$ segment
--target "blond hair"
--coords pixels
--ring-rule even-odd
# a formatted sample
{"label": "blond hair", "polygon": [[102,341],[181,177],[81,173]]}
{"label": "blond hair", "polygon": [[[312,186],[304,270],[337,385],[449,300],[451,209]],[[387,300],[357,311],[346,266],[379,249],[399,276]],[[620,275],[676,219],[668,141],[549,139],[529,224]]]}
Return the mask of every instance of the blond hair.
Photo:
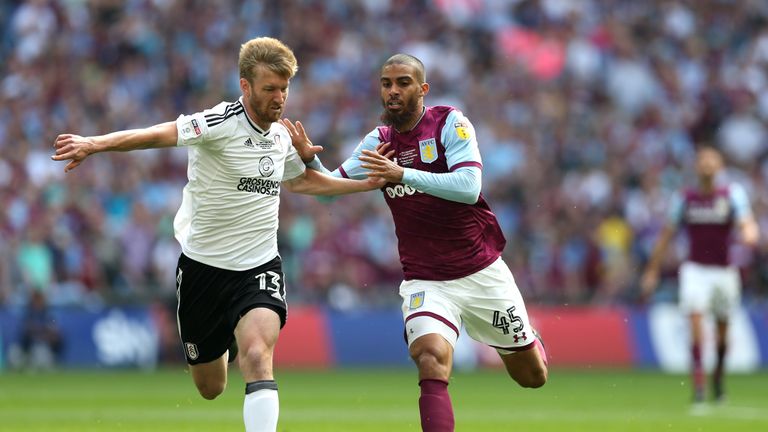
{"label": "blond hair", "polygon": [[256,66],[262,66],[282,77],[290,79],[294,76],[298,69],[297,60],[291,49],[279,40],[269,37],[260,37],[252,39],[241,45],[239,56],[239,69],[240,77],[252,82],[256,74]]}

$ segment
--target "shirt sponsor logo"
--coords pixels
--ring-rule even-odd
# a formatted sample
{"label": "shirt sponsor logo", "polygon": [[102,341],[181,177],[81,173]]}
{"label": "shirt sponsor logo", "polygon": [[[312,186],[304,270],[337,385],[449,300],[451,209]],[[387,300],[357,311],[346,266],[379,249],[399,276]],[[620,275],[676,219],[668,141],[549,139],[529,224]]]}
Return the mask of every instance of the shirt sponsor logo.
{"label": "shirt sponsor logo", "polygon": [[409,308],[412,310],[420,308],[424,303],[425,296],[425,292],[421,291],[413,294],[412,293],[410,297]]}
{"label": "shirt sponsor logo", "polygon": [[437,147],[435,138],[431,138],[426,140],[419,140],[419,146],[420,158],[422,162],[427,163],[431,163],[437,160]]}
{"label": "shirt sponsor logo", "polygon": [[386,187],[384,190],[388,197],[393,199],[396,198],[401,198],[405,196],[410,196],[421,192],[411,186],[400,184],[392,187]]}
{"label": "shirt sponsor logo", "polygon": [[260,195],[276,196],[279,194],[280,182],[278,181],[261,178],[254,178],[244,177],[240,179],[237,189],[239,191],[262,194]]}
{"label": "shirt sponsor logo", "polygon": [[713,202],[697,203],[690,203],[686,211],[686,222],[690,224],[727,224],[730,219],[731,210],[728,199],[724,197],[718,197]]}

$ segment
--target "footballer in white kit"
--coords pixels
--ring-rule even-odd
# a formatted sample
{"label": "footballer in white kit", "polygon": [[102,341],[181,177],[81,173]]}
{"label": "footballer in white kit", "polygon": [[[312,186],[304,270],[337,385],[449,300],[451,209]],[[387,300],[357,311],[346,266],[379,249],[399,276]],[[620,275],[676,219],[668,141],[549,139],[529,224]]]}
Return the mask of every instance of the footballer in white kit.
{"label": "footballer in white kit", "polygon": [[238,58],[240,99],[233,103],[221,103],[212,109],[148,127],[118,131],[96,136],[83,136],[67,133],[56,136],[53,160],[68,161],[64,172],[71,171],[93,153],[184,146],[188,148],[188,182],[183,191],[182,204],[174,220],[175,235],[183,250],[177,266],[178,326],[191,376],[201,397],[211,400],[221,394],[227,386],[227,357],[234,358],[230,345],[248,355],[238,356],[240,371],[246,383],[243,407],[243,421],[247,432],[274,432],[278,426],[279,402],[273,371],[273,353],[280,329],[286,322],[285,288],[277,246],[278,211],[281,182],[292,192],[313,195],[333,195],[373,190],[385,184],[381,178],[359,181],[341,180],[305,169],[293,146],[285,126],[279,122],[287,101],[290,80],[299,68],[291,49],[277,39],[260,36],[243,43]]}
{"label": "footballer in white kit", "polygon": [[[179,325],[187,359],[192,364],[208,362],[222,355],[233,341],[232,329],[241,315],[257,305],[269,307],[279,314],[283,326],[286,319],[285,289],[277,245],[278,216],[280,184],[302,174],[306,168],[292,144],[285,127],[273,122],[269,130],[260,129],[246,114],[241,101],[232,103],[221,103],[212,109],[190,115],[182,115],[177,120],[178,146],[189,146],[188,182],[183,191],[182,203],[174,221],[175,235],[181,246],[182,254],[177,271],[177,284],[179,300]],[[220,285],[222,291],[233,290],[235,306],[219,304],[205,293],[211,284]],[[244,291],[240,285],[244,281],[253,288]],[[216,293],[219,298],[230,298],[222,293]]]}

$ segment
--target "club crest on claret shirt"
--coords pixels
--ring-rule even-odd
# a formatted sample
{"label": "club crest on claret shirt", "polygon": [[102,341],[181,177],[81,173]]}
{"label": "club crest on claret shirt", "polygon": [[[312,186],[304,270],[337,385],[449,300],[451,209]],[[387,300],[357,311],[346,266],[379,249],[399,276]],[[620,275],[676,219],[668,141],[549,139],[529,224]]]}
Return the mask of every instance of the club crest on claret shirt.
{"label": "club crest on claret shirt", "polygon": [[412,309],[416,309],[420,307],[424,304],[425,293],[426,292],[422,291],[417,293],[411,294],[409,305],[409,309],[414,310]]}
{"label": "club crest on claret shirt", "polygon": [[435,138],[431,138],[426,140],[420,140],[419,143],[420,158],[422,162],[427,163],[431,163],[437,160],[437,147]]}

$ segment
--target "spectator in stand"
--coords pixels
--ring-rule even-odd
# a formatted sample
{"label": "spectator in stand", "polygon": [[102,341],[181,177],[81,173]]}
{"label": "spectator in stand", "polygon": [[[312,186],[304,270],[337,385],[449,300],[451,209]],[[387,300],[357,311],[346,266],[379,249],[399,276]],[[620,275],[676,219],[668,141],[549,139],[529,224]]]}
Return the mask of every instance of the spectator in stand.
{"label": "spectator in stand", "polygon": [[47,370],[52,368],[59,362],[63,347],[63,339],[60,329],[51,314],[44,291],[37,289],[31,291],[22,320],[18,344],[11,345],[9,352],[9,363],[11,367],[16,369]]}

